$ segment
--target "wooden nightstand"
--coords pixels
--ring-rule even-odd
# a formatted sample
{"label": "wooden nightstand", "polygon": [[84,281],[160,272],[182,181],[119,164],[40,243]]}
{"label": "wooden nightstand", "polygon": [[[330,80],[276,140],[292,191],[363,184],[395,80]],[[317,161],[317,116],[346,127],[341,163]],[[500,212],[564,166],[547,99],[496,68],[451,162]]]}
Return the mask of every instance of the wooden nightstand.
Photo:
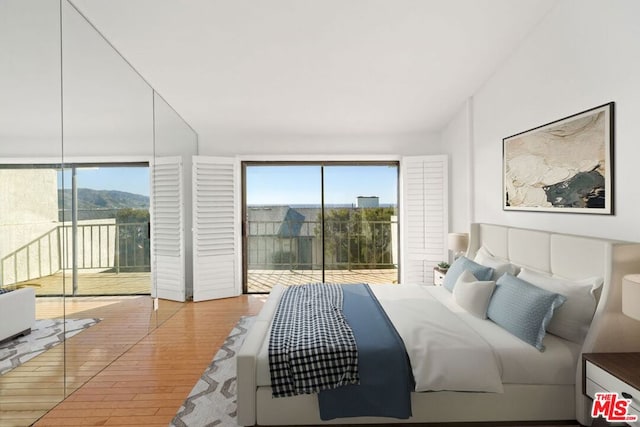
{"label": "wooden nightstand", "polygon": [[589,353],[583,354],[583,393],[593,399],[596,393],[616,392],[621,398],[630,399],[631,403],[628,408],[628,415],[635,415],[639,417],[638,421],[627,423],[631,426],[640,427],[640,353],[635,352],[627,353]]}

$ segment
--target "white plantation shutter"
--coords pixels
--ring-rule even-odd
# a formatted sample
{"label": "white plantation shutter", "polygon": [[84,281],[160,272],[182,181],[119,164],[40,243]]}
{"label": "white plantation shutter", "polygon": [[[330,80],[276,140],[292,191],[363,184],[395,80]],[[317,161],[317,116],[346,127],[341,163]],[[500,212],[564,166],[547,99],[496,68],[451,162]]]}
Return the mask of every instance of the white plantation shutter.
{"label": "white plantation shutter", "polygon": [[235,159],[229,158],[193,156],[193,195],[194,289],[193,300],[197,301],[234,296],[240,293],[237,251],[239,247],[236,227],[237,219],[237,198],[236,183],[237,163]]}
{"label": "white plantation shutter", "polygon": [[401,163],[402,189],[402,202],[401,209],[403,213],[402,230],[403,253],[401,267],[401,283],[433,284],[433,267],[448,257],[446,238],[448,230],[448,178],[447,159],[446,155],[432,156],[408,157],[403,158]]}
{"label": "white plantation shutter", "polygon": [[152,177],[153,187],[152,252],[154,256],[153,265],[153,275],[154,279],[153,296],[178,301],[185,301],[185,263],[184,230],[183,175],[182,159],[178,157],[161,157],[154,160]]}

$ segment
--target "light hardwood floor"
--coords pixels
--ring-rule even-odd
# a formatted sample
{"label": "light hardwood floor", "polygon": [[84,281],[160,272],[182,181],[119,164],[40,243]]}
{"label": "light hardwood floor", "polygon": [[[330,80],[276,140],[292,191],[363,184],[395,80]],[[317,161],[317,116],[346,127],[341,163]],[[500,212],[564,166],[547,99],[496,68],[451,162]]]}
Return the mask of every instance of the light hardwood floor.
{"label": "light hardwood floor", "polygon": [[[0,377],[0,426],[29,426],[35,421],[36,426],[108,425],[135,426],[167,426],[233,326],[241,316],[258,313],[266,296],[242,296],[215,301],[179,304],[161,301],[158,320],[153,315],[148,297],[102,297],[79,299],[70,305],[67,298],[66,315],[80,318],[95,317],[104,318],[100,323],[67,340],[65,344],[54,348]],[[40,306],[38,316],[59,315],[61,305],[53,300]],[[66,369],[67,393],[73,392],[64,401],[48,412],[55,402],[60,401],[64,385],[60,373]],[[66,348],[66,363],[62,364],[62,347]],[[49,370],[49,374],[36,373],[43,370]],[[157,328],[153,328],[156,322],[161,322]]]}
{"label": "light hardwood floor", "polygon": [[[167,426],[239,318],[244,315],[257,314],[267,295],[244,296],[206,302],[178,304],[162,300],[157,318],[153,316],[148,297],[102,297],[74,300],[72,305],[67,298],[66,315],[80,318],[103,317],[103,321],[67,341],[65,345],[67,353],[67,392],[76,388],[66,399],[49,411],[52,400],[60,400],[60,376],[51,376],[60,366],[60,355],[55,348],[0,377],[0,426],[83,426],[102,425],[135,426]],[[48,307],[40,305],[39,315],[55,315],[61,307],[51,298]],[[50,370],[49,375],[37,377],[33,373],[39,369]],[[510,426],[543,425],[539,423],[510,423]],[[575,423],[557,423],[567,426]]]}

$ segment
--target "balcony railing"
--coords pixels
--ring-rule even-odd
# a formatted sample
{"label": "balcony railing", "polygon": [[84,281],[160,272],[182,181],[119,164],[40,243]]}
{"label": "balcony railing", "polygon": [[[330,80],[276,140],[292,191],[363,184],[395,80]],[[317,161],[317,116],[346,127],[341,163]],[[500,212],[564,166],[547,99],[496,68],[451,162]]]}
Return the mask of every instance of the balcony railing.
{"label": "balcony railing", "polygon": [[[99,221],[92,223],[77,224],[77,268],[85,270],[111,270],[116,273],[123,271],[150,271],[150,243],[147,235],[148,223],[121,223]],[[72,225],[57,225],[51,230],[3,257],[0,261],[0,286],[31,280],[50,275],[62,270],[68,270],[73,268]]]}
{"label": "balcony railing", "polygon": [[[322,221],[247,221],[247,265],[249,270],[320,270],[323,265],[323,251],[325,269],[338,270],[379,269],[397,269],[397,229],[398,225],[396,221],[325,221],[323,226]],[[322,238],[324,232],[324,245]]]}

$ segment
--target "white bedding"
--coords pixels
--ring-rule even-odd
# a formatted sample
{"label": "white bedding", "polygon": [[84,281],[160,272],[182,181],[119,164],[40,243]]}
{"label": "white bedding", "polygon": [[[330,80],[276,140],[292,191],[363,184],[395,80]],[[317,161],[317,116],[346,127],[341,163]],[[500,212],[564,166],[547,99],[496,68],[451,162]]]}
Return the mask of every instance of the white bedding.
{"label": "white bedding", "polygon": [[491,346],[498,357],[501,368],[502,384],[539,384],[556,385],[575,384],[577,362],[580,355],[581,345],[547,333],[544,339],[545,351],[541,352],[532,346],[517,338],[492,321],[479,319],[458,306],[453,300],[450,293],[444,287],[425,287],[428,291],[466,323],[479,333]]}
{"label": "white bedding", "polygon": [[[471,315],[455,304],[446,288],[435,286],[405,285],[371,285],[373,290],[404,341],[410,358],[416,383],[416,391],[441,390],[502,392],[502,384],[575,384],[575,369],[580,350],[579,345],[548,334],[544,341],[546,348],[544,353],[523,342],[489,320],[482,320]],[[257,386],[271,385],[268,362],[268,344],[265,340],[259,353],[257,371]],[[470,355],[474,363],[469,363]]]}
{"label": "white bedding", "polygon": [[[415,391],[432,391],[449,390],[499,392],[503,391],[498,361],[492,349],[487,342],[428,292],[426,286],[408,285],[384,285],[371,287],[403,340],[410,359],[416,385]],[[473,363],[469,363],[470,355],[473,359]]]}

